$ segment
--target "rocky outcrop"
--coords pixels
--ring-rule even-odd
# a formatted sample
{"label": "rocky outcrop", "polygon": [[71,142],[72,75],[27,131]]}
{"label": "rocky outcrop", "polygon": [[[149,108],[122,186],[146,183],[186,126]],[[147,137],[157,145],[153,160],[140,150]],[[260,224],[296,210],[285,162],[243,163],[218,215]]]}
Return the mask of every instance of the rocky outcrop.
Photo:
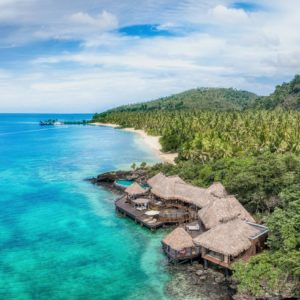
{"label": "rocky outcrop", "polygon": [[122,179],[131,180],[136,178],[133,178],[133,175],[131,171],[117,171],[115,172],[108,172],[100,174],[96,177],[90,179],[90,180],[92,183],[101,185],[103,183],[109,184],[110,183],[112,184],[116,181],[114,180]]}
{"label": "rocky outcrop", "polygon": [[236,291],[231,288],[231,278],[226,278],[223,273],[210,269],[205,270],[201,264],[196,261],[191,265],[173,265],[169,266],[169,271],[171,275],[171,279],[166,288],[167,293],[174,299],[188,299],[223,300],[230,300]]}
{"label": "rocky outcrop", "polygon": [[147,178],[147,174],[145,170],[143,169],[135,169],[137,170],[123,171],[115,171],[103,173],[98,175],[98,176],[88,179],[91,183],[108,187],[112,189],[116,189],[117,188],[114,184],[115,181],[120,179],[129,180],[134,180],[140,183],[145,183],[145,182]]}

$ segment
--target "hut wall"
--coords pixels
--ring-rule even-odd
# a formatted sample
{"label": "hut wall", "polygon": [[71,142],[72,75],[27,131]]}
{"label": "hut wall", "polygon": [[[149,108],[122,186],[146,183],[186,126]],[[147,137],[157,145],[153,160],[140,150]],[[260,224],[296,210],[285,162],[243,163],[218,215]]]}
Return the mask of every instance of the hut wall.
{"label": "hut wall", "polygon": [[207,260],[213,263],[221,266],[226,268],[230,268],[230,264],[229,257],[220,253],[215,252],[210,250],[203,247],[202,248],[201,252],[203,260]]}
{"label": "hut wall", "polygon": [[192,258],[199,256],[200,256],[201,250],[200,252],[200,247],[196,247],[184,248],[183,251],[178,251],[165,244],[163,244],[163,249],[164,251],[167,255],[169,257],[176,260],[180,260]]}
{"label": "hut wall", "polygon": [[249,257],[256,255],[257,251],[256,250],[258,242],[258,239],[256,239],[251,241],[251,247],[240,254],[239,256],[232,258],[231,262],[238,260],[242,259],[241,260],[247,261],[251,258]]}
{"label": "hut wall", "polygon": [[268,236],[268,233],[265,233],[265,234],[257,238],[256,247],[256,253],[258,253],[262,251],[264,249],[266,240]]}

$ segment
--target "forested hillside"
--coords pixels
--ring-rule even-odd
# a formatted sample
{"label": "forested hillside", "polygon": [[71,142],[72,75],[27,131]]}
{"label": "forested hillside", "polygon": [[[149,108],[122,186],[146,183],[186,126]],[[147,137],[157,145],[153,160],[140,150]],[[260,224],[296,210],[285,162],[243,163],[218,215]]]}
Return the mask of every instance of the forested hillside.
{"label": "forested hillside", "polygon": [[288,83],[283,83],[282,85],[278,85],[275,90],[270,96],[266,97],[261,97],[257,98],[254,106],[258,108],[273,109],[278,108],[282,108],[287,110],[291,109],[298,110],[300,109],[300,75],[296,75],[292,81]]}
{"label": "forested hillside", "polygon": [[[296,76],[292,82],[278,86],[269,97],[259,97],[245,92],[241,98],[227,98],[228,92],[218,94],[221,89],[194,90],[168,98],[133,106],[126,106],[94,116],[93,121],[118,124],[122,127],[132,127],[145,130],[148,134],[161,136],[160,140],[164,151],[179,152],[176,166],[160,164],[148,169],[150,173],[162,171],[168,174],[177,174],[187,181],[199,186],[207,186],[215,181],[220,181],[255,216],[257,221],[267,223],[270,230],[266,251],[252,258],[248,263],[237,263],[234,268],[234,277],[239,283],[238,287],[240,292],[257,297],[279,296],[284,297],[300,297],[300,181],[300,112],[296,109],[300,108],[300,76]],[[202,96],[208,92],[215,97],[209,110],[209,99]],[[185,95],[202,95],[198,100]],[[235,96],[242,92],[230,90]],[[184,96],[185,101],[180,100]]]}
{"label": "forested hillside", "polygon": [[141,103],[121,106],[110,111],[117,111],[122,112],[162,110],[196,109],[224,111],[233,110],[241,110],[254,104],[254,103],[258,96],[253,93],[245,91],[241,91],[230,88],[229,89],[221,88],[199,88],[156,100],[150,101],[145,103]]}
{"label": "forested hillside", "polygon": [[125,105],[106,111],[104,114],[115,112],[144,112],[158,110],[190,110],[188,109],[211,111],[240,111],[246,109],[270,109],[281,108],[287,110],[291,109],[296,110],[300,110],[300,75],[296,75],[294,79],[291,82],[276,86],[275,90],[270,96],[257,96],[256,94],[246,91],[237,90],[232,88],[199,88],[186,91],[181,93],[151,101],[134,104]]}

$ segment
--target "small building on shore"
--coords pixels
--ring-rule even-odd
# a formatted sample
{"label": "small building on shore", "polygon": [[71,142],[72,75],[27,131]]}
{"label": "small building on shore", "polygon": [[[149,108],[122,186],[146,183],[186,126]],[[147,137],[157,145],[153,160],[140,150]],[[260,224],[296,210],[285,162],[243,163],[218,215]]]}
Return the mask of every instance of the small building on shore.
{"label": "small building on shore", "polygon": [[204,261],[208,261],[226,268],[231,268],[231,264],[236,261],[241,259],[243,260],[247,260],[261,249],[263,243],[267,236],[268,230],[265,226],[240,220],[237,217],[236,219],[223,223],[219,224],[213,228],[201,234],[193,240],[196,245],[201,247],[201,255]]}
{"label": "small building on shore", "polygon": [[190,260],[200,255],[200,247],[195,245],[191,236],[182,228],[178,227],[170,233],[163,239],[162,244],[164,250],[168,257],[170,262],[176,262],[181,261]]}

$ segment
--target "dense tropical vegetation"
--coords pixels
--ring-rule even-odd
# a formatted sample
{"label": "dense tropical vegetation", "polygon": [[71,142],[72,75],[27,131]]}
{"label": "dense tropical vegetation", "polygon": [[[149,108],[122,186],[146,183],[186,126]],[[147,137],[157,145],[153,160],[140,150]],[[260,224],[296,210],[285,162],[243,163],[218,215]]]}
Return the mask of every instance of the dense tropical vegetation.
{"label": "dense tropical vegetation", "polygon": [[[266,251],[250,259],[249,263],[236,263],[233,276],[239,281],[239,292],[261,297],[279,295],[290,297],[300,297],[300,188],[300,113],[296,109],[300,108],[300,76],[296,76],[293,81],[277,87],[274,93],[267,97],[260,97],[242,92],[241,99],[227,97],[231,92],[235,95],[241,93],[234,90],[226,91],[218,89],[207,89],[188,91],[187,95],[197,94],[201,99],[188,97],[189,101],[182,101],[184,94],[134,106],[126,106],[94,116],[94,121],[116,123],[123,127],[132,127],[143,129],[152,135],[159,135],[163,150],[179,153],[176,165],[159,164],[148,169],[151,174],[161,170],[167,174],[177,174],[187,181],[200,186],[207,186],[215,181],[221,181],[230,193],[234,194],[249,211],[255,215],[257,220],[268,224],[270,231]],[[211,109],[206,109],[208,104],[207,90],[214,99]],[[219,105],[221,111],[216,111]],[[228,103],[232,103],[231,109]]]}
{"label": "dense tropical vegetation", "polygon": [[161,136],[161,142],[164,151],[168,151],[179,152],[179,159],[190,159],[202,162],[228,157],[238,157],[248,155],[258,155],[267,151],[272,152],[283,153],[288,152],[299,153],[300,149],[300,112],[278,110],[274,111],[260,110],[248,110],[241,112],[235,112],[185,111],[177,111],[130,112],[112,112],[104,116],[100,115],[96,116],[95,120],[103,122],[116,123],[123,127],[134,127],[138,129],[143,129],[151,135],[157,135]]}

